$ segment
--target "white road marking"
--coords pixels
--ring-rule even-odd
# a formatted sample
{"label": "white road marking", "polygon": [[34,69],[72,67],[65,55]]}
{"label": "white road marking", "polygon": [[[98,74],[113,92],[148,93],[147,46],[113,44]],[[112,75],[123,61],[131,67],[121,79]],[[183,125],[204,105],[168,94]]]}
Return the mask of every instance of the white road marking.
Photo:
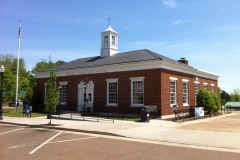
{"label": "white road marking", "polygon": [[6,132],[0,133],[0,135],[2,135],[13,132],[24,129],[25,128],[20,128],[18,129],[13,130]]}
{"label": "white road marking", "polygon": [[27,143],[23,144],[10,147],[7,148],[9,149],[13,149],[22,147],[27,146],[33,145],[35,143],[39,141],[33,141],[35,142]]}
{"label": "white road marking", "polygon": [[42,147],[50,141],[62,133],[63,132],[59,132],[59,133],[49,139],[40,145],[29,153],[30,154],[32,154]]}
{"label": "white road marking", "polygon": [[88,137],[86,138],[82,138],[72,139],[59,141],[52,142],[46,143],[48,144],[59,143],[71,141],[82,140],[89,139],[96,138],[98,137]]}

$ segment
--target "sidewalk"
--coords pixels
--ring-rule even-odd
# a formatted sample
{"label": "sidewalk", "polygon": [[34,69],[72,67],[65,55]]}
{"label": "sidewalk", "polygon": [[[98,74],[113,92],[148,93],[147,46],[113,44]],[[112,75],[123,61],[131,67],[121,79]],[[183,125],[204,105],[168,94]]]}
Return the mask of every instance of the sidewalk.
{"label": "sidewalk", "polygon": [[181,126],[185,126],[190,124],[204,122],[213,121],[217,121],[218,118],[223,118],[226,116],[232,116],[230,115],[224,115],[217,117],[204,119],[186,122],[176,122],[160,120],[151,120],[149,123],[115,120],[114,123],[110,122],[99,122],[76,120],[72,120],[52,119],[52,123],[57,125],[50,127],[47,126],[49,119],[46,119],[46,116],[42,117],[32,118],[24,118],[22,117],[18,118],[4,117],[4,119],[0,121],[0,123],[17,124],[36,127],[44,127],[54,129],[59,129],[71,131],[77,131],[81,132],[94,133],[106,135],[112,135],[126,137],[138,140],[143,140],[148,141],[151,143],[157,143],[185,147],[197,148],[213,150],[235,152],[240,153],[240,132],[225,132],[201,130],[195,130],[191,129],[181,128]]}

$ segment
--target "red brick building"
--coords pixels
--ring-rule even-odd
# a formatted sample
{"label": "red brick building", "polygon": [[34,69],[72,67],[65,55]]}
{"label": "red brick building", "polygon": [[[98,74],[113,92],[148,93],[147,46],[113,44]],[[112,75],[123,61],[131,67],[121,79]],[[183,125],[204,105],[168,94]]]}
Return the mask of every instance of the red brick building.
{"label": "red brick building", "polygon": [[[118,53],[118,33],[110,27],[102,33],[102,46],[100,56],[83,58],[72,61],[54,68],[57,76],[57,80],[60,87],[60,106],[73,107],[78,111],[83,111],[84,107],[87,111],[91,111],[134,114],[138,114],[141,107],[149,105],[157,105],[157,114],[162,118],[168,118],[173,117],[172,106],[176,105],[180,108],[195,108],[195,103],[196,95],[199,89],[206,89],[216,93],[218,92],[218,75],[196,69],[188,65],[188,61],[183,58],[177,61],[151,51],[146,49],[133,51],[122,53]],[[45,103],[46,83],[49,77],[49,71],[36,73],[37,79],[38,89],[42,98],[42,103]]]}

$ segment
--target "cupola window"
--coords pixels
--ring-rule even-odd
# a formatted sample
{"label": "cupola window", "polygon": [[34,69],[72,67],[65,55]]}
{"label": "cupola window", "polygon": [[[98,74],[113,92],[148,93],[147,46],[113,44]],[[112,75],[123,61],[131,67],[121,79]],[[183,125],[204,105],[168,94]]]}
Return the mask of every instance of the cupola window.
{"label": "cupola window", "polygon": [[115,46],[115,36],[112,36],[112,45]]}
{"label": "cupola window", "polygon": [[104,46],[108,46],[108,36],[105,36],[104,39]]}

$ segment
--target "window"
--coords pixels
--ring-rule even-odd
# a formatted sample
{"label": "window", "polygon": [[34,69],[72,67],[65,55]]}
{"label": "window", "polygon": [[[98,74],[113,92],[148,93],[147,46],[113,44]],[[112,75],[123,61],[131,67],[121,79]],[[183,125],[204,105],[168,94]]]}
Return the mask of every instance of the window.
{"label": "window", "polygon": [[170,77],[170,102],[171,108],[172,106],[177,104],[177,97],[176,92],[177,94],[176,90],[176,86],[177,88],[176,83],[177,85],[176,81],[177,83],[177,78],[174,78]]}
{"label": "window", "polygon": [[137,77],[133,78],[129,78],[131,79],[131,105],[134,106],[143,106],[144,102],[144,77]]}
{"label": "window", "polygon": [[214,84],[211,84],[211,90],[214,94],[215,90]]}
{"label": "window", "polygon": [[183,105],[188,105],[188,82],[187,81],[183,81],[182,85],[183,93]]}
{"label": "window", "polygon": [[116,106],[117,106],[118,102],[118,79],[108,79],[106,80],[107,82],[107,105]]}
{"label": "window", "polygon": [[115,46],[115,36],[112,36],[112,45]]}
{"label": "window", "polygon": [[176,104],[176,81],[171,81],[170,84],[170,102],[171,106],[175,104]]}
{"label": "window", "polygon": [[104,46],[108,46],[108,36],[105,36],[104,39]]}
{"label": "window", "polygon": [[204,90],[208,90],[208,83],[203,83]]}
{"label": "window", "polygon": [[198,91],[199,93],[200,87],[199,82],[195,82],[195,105],[196,103],[197,97]]}
{"label": "window", "polygon": [[60,88],[59,86],[60,90],[60,104],[62,105],[66,105],[67,103],[67,82],[59,82],[60,84]]}

